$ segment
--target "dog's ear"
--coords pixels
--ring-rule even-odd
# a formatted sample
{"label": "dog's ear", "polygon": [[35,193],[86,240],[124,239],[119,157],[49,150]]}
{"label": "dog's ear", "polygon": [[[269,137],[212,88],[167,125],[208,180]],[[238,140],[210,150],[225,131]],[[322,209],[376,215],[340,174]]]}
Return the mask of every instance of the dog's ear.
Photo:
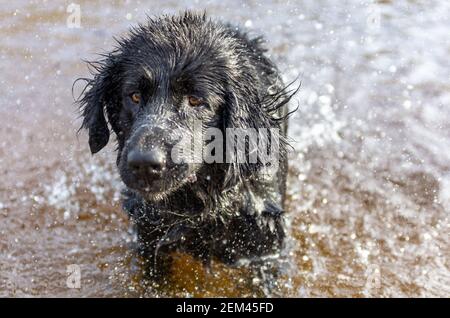
{"label": "dog's ear", "polygon": [[94,92],[96,91],[92,89],[85,95],[86,100],[86,104],[83,111],[83,118],[84,116],[82,127],[88,130],[89,136],[89,146],[92,154],[96,153],[106,146],[109,140],[110,133],[108,127],[107,122],[105,118],[102,100],[98,92]]}
{"label": "dog's ear", "polygon": [[[251,129],[270,128],[271,124],[270,119],[259,102],[256,93],[245,87],[231,87],[225,97],[224,122],[223,120],[224,125],[223,129],[226,134],[226,128],[239,129]],[[225,176],[224,185],[227,188],[232,186],[238,182],[245,179],[258,170],[257,164],[231,162],[227,164],[227,171]],[[234,153],[235,149],[226,149],[226,153],[230,151]]]}
{"label": "dog's ear", "polygon": [[[289,113],[287,110],[287,105],[290,100],[297,92],[300,86],[295,89],[290,89],[292,82],[285,87],[280,84],[273,88],[274,92],[269,92],[263,93],[259,92],[250,85],[235,85],[229,88],[225,98],[224,121],[224,131],[228,128],[237,128],[254,129],[258,132],[260,129],[264,129],[267,134],[263,135],[258,134],[258,138],[266,138],[262,144],[270,145],[271,142],[277,142],[278,159],[281,160],[286,154],[287,141],[285,137],[285,121],[295,110]],[[244,179],[258,172],[265,165],[258,159],[258,163],[228,163],[228,168],[225,178],[225,187],[230,187],[240,180]],[[278,129],[273,133],[272,128]]]}
{"label": "dog's ear", "polygon": [[78,100],[83,118],[83,122],[81,128],[87,129],[89,133],[89,144],[91,153],[95,154],[105,147],[109,141],[110,133],[105,115],[106,107],[115,101],[114,97],[117,93],[119,84],[117,79],[118,71],[118,62],[116,57],[109,55],[104,60],[97,62],[88,62],[94,77],[93,79],[86,79],[87,84],[83,91],[81,98]]}

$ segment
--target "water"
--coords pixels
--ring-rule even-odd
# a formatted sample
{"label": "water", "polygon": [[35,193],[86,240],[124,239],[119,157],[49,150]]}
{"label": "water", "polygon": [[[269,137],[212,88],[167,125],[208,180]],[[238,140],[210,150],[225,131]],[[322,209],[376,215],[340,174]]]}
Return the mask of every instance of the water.
{"label": "water", "polygon": [[[174,13],[183,8],[206,8],[212,16],[244,25],[252,34],[265,34],[272,56],[288,81],[300,76],[302,88],[295,101],[300,107],[290,124],[291,144],[288,207],[291,230],[279,285],[271,294],[298,297],[321,296],[329,297],[450,296],[449,231],[450,181],[450,72],[449,3],[442,1],[380,1],[376,3],[359,1],[272,1],[225,3],[221,1],[152,1],[147,4],[129,1],[105,5],[81,1],[81,28],[67,28],[67,4],[43,1],[18,1],[2,4],[0,10],[0,117],[0,167],[3,176],[0,181],[0,296],[159,296],[261,296],[263,292],[246,267],[230,268],[214,263],[211,274],[187,255],[177,255],[173,273],[166,283],[158,285],[146,279],[142,263],[132,252],[133,240],[126,215],[121,211],[119,191],[122,185],[114,167],[115,156],[112,146],[94,157],[89,154],[85,134],[75,135],[80,123],[71,93],[73,80],[88,74],[82,58],[93,59],[113,46],[112,36],[125,33],[130,24],[145,20],[145,14]],[[67,265],[77,264],[81,271],[81,289],[67,287]]]}

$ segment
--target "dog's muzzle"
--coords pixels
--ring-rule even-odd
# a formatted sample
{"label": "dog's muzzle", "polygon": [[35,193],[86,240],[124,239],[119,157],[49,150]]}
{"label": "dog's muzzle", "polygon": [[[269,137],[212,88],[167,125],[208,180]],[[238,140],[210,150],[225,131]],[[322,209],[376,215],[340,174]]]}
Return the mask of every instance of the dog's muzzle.
{"label": "dog's muzzle", "polygon": [[136,173],[143,174],[158,174],[165,170],[166,166],[166,156],[162,150],[158,148],[154,148],[154,149],[146,151],[142,151],[137,149],[134,149],[129,152],[127,156],[127,164],[129,169]]}
{"label": "dog's muzzle", "polygon": [[126,158],[126,163],[130,171],[137,176],[148,177],[156,177],[166,170],[168,163],[168,150],[170,147],[165,135],[164,129],[160,127],[144,126],[136,130],[128,145],[128,152]]}

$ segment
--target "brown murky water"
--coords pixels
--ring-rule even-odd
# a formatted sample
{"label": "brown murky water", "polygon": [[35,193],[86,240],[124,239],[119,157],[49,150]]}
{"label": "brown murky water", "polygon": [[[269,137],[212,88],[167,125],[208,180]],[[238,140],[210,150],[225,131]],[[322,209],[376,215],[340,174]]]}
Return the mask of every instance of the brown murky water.
{"label": "brown murky water", "polygon": [[[121,211],[119,193],[122,185],[114,169],[115,156],[112,147],[92,158],[89,154],[84,134],[75,135],[80,123],[71,93],[73,80],[88,74],[82,58],[95,59],[95,54],[112,48],[112,35],[123,34],[131,24],[145,20],[145,14],[173,13],[184,8],[206,8],[212,16],[242,24],[253,33],[266,35],[271,53],[288,81],[299,74],[304,87],[297,98],[300,109],[291,121],[290,134],[294,148],[290,160],[288,211],[291,222],[289,239],[279,287],[272,295],[295,297],[320,296],[329,297],[450,296],[449,226],[450,186],[450,43],[448,21],[450,6],[446,2],[384,1],[373,4],[356,1],[278,1],[274,0],[224,4],[220,1],[150,1],[146,3],[127,1],[104,4],[81,1],[81,28],[69,28],[66,23],[68,2],[18,1],[0,4],[0,170],[0,296],[87,296],[127,297],[142,296],[259,296],[264,293],[246,268],[228,268],[215,263],[211,274],[186,255],[177,255],[173,273],[161,287],[147,280],[141,262],[132,252],[133,240],[126,215]],[[81,271],[81,289],[70,289],[67,284],[67,266],[77,264]]]}

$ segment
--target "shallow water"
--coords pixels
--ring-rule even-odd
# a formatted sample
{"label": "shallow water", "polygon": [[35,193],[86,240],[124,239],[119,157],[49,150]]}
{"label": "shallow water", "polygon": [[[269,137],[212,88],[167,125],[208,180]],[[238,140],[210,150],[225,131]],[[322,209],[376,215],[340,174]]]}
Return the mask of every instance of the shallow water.
{"label": "shallow water", "polygon": [[[105,5],[81,1],[81,28],[67,28],[67,2],[16,1],[0,5],[0,135],[0,167],[3,176],[0,180],[0,296],[148,296],[261,296],[264,292],[247,268],[230,268],[214,263],[211,274],[186,255],[177,255],[172,276],[162,285],[146,280],[142,262],[132,253],[133,240],[127,218],[120,208],[121,182],[114,169],[115,154],[112,146],[95,157],[89,155],[85,134],[75,135],[80,123],[71,92],[72,81],[88,74],[82,58],[90,59],[114,46],[112,36],[125,33],[130,24],[145,20],[145,14],[173,13],[185,8],[205,8],[214,17],[242,24],[252,33],[266,35],[272,56],[288,81],[300,76],[302,88],[295,101],[300,107],[290,123],[291,143],[288,208],[290,232],[278,288],[270,293],[274,296],[376,297],[403,296],[450,296],[449,227],[450,183],[450,48],[449,27],[450,5],[444,1],[380,1],[376,3],[356,1],[274,1],[227,2],[218,1],[152,1],[147,4],[128,1]],[[67,284],[67,265],[77,264],[81,271],[81,289],[70,289]]]}

